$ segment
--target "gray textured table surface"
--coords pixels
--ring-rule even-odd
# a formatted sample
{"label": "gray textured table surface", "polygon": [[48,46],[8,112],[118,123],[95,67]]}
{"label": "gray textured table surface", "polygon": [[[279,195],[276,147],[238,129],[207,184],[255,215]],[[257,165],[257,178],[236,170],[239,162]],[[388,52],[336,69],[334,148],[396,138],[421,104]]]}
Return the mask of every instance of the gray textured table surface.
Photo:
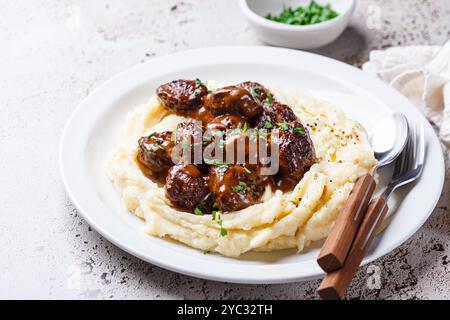
{"label": "gray textured table surface", "polygon": [[[260,44],[241,16],[236,2],[228,0],[191,0],[177,1],[135,0],[129,1],[27,0],[13,1],[1,0],[0,39],[0,252],[0,298],[136,298],[153,299],[176,298],[223,299],[238,298],[268,298],[291,299],[316,298],[315,291],[319,281],[281,285],[233,285],[201,280],[173,273],[148,264],[120,250],[97,234],[80,216],[69,200],[60,179],[57,161],[58,144],[64,123],[80,101],[94,88],[116,73],[153,57],[191,48],[219,45],[237,45]],[[450,298],[449,248],[450,222],[450,183],[447,177],[444,193],[430,219],[409,241],[388,255],[361,269],[349,292],[349,298],[385,299],[414,298]],[[397,45],[426,44],[442,44],[450,35],[450,7],[447,0],[361,1],[350,27],[338,41],[317,52],[357,65],[367,60],[369,50]],[[381,283],[377,283],[376,275],[381,275]]]}

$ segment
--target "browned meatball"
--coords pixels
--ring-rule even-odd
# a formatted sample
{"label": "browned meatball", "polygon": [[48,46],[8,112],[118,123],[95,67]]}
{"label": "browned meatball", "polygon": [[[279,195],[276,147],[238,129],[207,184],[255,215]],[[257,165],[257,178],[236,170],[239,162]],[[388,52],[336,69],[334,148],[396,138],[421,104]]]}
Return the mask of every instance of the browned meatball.
{"label": "browned meatball", "polygon": [[215,203],[222,211],[227,212],[240,210],[257,203],[260,197],[262,188],[257,172],[249,171],[246,167],[235,165],[230,165],[226,168],[213,166],[210,169],[209,185],[215,197]]}
{"label": "browned meatball", "polygon": [[234,86],[229,86],[217,90],[214,92],[209,94],[205,99],[205,107],[213,114],[218,115],[229,114],[238,115],[246,119],[250,119],[259,114],[263,110],[261,105],[257,103],[249,91],[240,87]]}
{"label": "browned meatball", "polygon": [[156,178],[166,174],[169,169],[173,164],[171,155],[174,145],[171,132],[162,132],[140,138],[138,142],[138,150],[137,159],[140,164],[147,169],[147,174],[148,173]]}
{"label": "browned meatball", "polygon": [[206,146],[206,141],[204,141],[203,136],[204,128],[199,122],[189,121],[187,122],[179,123],[175,132],[176,152],[177,158],[177,162],[192,163],[200,166],[203,162],[203,151]]}
{"label": "browned meatball", "polygon": [[192,164],[181,164],[172,167],[169,171],[166,181],[166,196],[172,203],[176,207],[190,211],[194,210],[195,206],[204,200],[210,192],[208,185],[208,179],[204,177],[198,168]]}
{"label": "browned meatball", "polygon": [[270,91],[260,84],[256,82],[247,81],[239,84],[237,86],[245,89],[250,92],[253,97],[258,103],[262,105],[263,104],[268,100],[271,95]]}
{"label": "browned meatball", "polygon": [[274,129],[281,124],[294,122],[298,120],[296,116],[290,107],[279,102],[274,102],[269,105],[266,105],[263,112],[256,118],[255,125],[256,128],[265,129]]}
{"label": "browned meatball", "polygon": [[315,162],[316,160],[314,147],[307,131],[298,121],[288,128],[277,130],[278,135],[273,133],[271,136],[271,142],[279,146],[279,172],[275,178],[275,181],[278,187],[283,190],[290,190],[302,179],[304,175]]}
{"label": "browned meatball", "polygon": [[178,113],[183,114],[200,108],[202,102],[202,98],[208,93],[207,87],[198,80],[176,80],[163,85],[157,88],[156,92],[159,99],[163,104],[167,108]]}

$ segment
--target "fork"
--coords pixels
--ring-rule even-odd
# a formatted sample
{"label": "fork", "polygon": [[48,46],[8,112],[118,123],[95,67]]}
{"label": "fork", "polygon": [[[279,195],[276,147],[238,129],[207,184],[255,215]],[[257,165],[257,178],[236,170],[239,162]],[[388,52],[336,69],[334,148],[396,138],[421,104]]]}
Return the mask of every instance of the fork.
{"label": "fork", "polygon": [[371,201],[351,248],[348,256],[342,268],[326,275],[318,289],[318,293],[321,298],[327,300],[335,300],[343,298],[347,289],[381,226],[386,217],[388,210],[387,202],[391,194],[398,188],[413,182],[421,176],[423,170],[425,155],[424,129],[422,123],[419,130],[414,126],[405,149],[396,162],[392,180],[379,197]]}

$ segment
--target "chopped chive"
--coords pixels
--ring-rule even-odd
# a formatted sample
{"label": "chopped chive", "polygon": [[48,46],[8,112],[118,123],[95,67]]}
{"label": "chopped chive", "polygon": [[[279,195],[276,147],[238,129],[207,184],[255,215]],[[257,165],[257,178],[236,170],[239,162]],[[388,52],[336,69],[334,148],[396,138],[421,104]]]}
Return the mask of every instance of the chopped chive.
{"label": "chopped chive", "polygon": [[286,122],[281,122],[283,123],[278,123],[278,126],[282,129],[280,130],[287,131],[289,130],[289,124]]}
{"label": "chopped chive", "polygon": [[222,212],[219,209],[217,205],[218,204],[214,204],[212,214],[212,221],[216,221],[219,226],[221,227],[220,232],[220,236],[224,237],[225,236],[229,233],[228,232],[222,225],[223,225],[223,221],[221,217]]}
{"label": "chopped chive", "polygon": [[273,95],[269,93],[267,98],[264,102],[265,105],[269,105],[273,103]]}
{"label": "chopped chive", "polygon": [[203,216],[203,213],[200,208],[200,205],[197,205],[194,209],[194,214],[198,216]]}
{"label": "chopped chive", "polygon": [[242,133],[246,133],[248,130],[248,124],[249,123],[245,122],[242,130]]}
{"label": "chopped chive", "polygon": [[266,17],[268,19],[276,22],[294,25],[309,25],[318,23],[333,19],[339,15],[335,10],[333,10],[330,4],[323,6],[314,1],[313,1],[307,6],[303,7],[299,7],[295,9],[291,7],[285,7],[283,11],[278,15],[267,14]]}
{"label": "chopped chive", "polygon": [[239,181],[239,184],[236,186],[234,186],[231,188],[233,192],[237,192],[242,194],[246,194],[248,191],[252,191],[251,190],[247,185],[245,182]]}
{"label": "chopped chive", "polygon": [[251,91],[251,95],[254,97],[252,98],[259,99],[260,97],[261,92],[260,88],[252,88]]}
{"label": "chopped chive", "polygon": [[273,125],[269,122],[265,122],[264,127],[266,129],[272,129],[273,127]]}
{"label": "chopped chive", "polygon": [[204,162],[209,165],[214,166],[215,166],[219,167],[222,172],[226,171],[228,169],[228,165],[219,160],[215,159],[204,159]]}

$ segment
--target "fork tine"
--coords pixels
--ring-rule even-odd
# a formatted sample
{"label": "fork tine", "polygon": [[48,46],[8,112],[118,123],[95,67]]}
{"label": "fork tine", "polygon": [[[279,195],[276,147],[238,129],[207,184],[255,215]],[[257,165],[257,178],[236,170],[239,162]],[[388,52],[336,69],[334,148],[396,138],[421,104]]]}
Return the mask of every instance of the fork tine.
{"label": "fork tine", "polygon": [[417,159],[418,153],[417,155],[418,148],[418,144],[420,143],[418,134],[417,129],[417,125],[415,124],[413,125],[412,140],[412,149],[410,155],[409,168],[407,169],[412,169],[416,168],[417,163]]}
{"label": "fork tine", "polygon": [[394,180],[400,176],[405,170],[405,169],[408,159],[410,153],[411,137],[409,134],[407,142],[404,148],[404,149],[395,163],[395,169],[394,167],[393,178]]}
{"label": "fork tine", "polygon": [[415,166],[416,168],[423,165],[425,156],[425,144],[424,127],[422,123],[420,126],[420,129],[417,138],[418,142],[417,143],[418,145],[416,153],[416,161]]}

